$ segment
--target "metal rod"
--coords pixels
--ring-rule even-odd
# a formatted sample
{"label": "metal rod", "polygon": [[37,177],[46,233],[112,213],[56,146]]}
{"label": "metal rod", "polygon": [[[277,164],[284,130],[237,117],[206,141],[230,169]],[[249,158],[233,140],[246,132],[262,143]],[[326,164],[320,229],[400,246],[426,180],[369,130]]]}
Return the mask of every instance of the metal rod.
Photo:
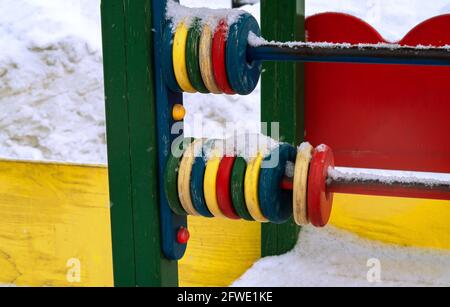
{"label": "metal rod", "polygon": [[[327,191],[333,193],[397,197],[445,200],[450,200],[450,175],[413,172],[407,172],[408,177],[402,176],[406,172],[394,171],[366,170],[346,168],[337,168],[329,172],[327,182]],[[285,178],[281,184],[281,188],[287,190],[293,190],[293,185],[292,178]],[[444,179],[435,179],[439,176]],[[382,172],[383,175],[377,175]],[[340,171],[345,169],[345,172]]]}
{"label": "metal rod", "polygon": [[378,64],[416,65],[435,66],[450,66],[450,49],[446,47],[444,48],[432,47],[428,48],[424,47],[420,48],[414,47],[402,47],[394,45],[391,46],[387,44],[383,45],[356,45],[328,44],[322,45],[305,43],[298,46],[280,45],[265,45],[254,47],[249,45],[247,49],[247,56],[249,60],[276,61],[320,62],[331,63],[355,63]]}

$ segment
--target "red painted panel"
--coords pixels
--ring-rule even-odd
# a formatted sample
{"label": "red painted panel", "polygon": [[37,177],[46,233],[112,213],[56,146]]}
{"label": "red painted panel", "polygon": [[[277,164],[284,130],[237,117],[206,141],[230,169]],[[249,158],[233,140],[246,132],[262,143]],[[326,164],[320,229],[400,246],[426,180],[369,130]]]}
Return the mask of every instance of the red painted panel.
{"label": "red painted panel", "polygon": [[[450,67],[438,67],[385,65],[307,63],[305,68],[306,80],[305,92],[306,98],[306,139],[314,145],[325,143],[333,148],[337,165],[341,166],[450,173]],[[313,42],[324,41],[339,43],[376,43],[385,41],[375,29],[363,21],[350,15],[335,13],[324,13],[307,18],[306,24],[308,40]],[[443,15],[426,21],[412,30],[400,43],[410,45],[450,45],[450,15]]]}

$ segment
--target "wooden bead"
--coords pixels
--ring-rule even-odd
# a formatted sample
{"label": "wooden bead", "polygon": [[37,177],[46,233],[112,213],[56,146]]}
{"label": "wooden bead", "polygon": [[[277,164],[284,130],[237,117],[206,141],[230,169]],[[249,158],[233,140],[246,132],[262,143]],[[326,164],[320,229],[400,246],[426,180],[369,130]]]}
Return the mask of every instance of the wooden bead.
{"label": "wooden bead", "polygon": [[226,218],[220,209],[217,198],[216,183],[217,185],[217,175],[221,160],[222,160],[222,154],[218,152],[214,152],[207,162],[207,164],[204,179],[204,192],[207,206],[210,212],[216,217]]}
{"label": "wooden bead", "polygon": [[259,195],[258,191],[259,185],[259,177],[261,165],[263,158],[262,154],[260,152],[256,158],[252,159],[248,165],[246,171],[244,184],[245,198],[246,204],[249,212],[252,217],[255,221],[262,222],[268,222],[268,219],[262,214],[259,203]]}
{"label": "wooden bead", "polygon": [[175,104],[172,110],[172,116],[175,121],[182,121],[184,118],[186,114],[186,111],[183,105],[179,104]]}
{"label": "wooden bead", "polygon": [[227,74],[229,77],[229,82],[235,93],[242,95],[248,95],[256,88],[262,71],[262,61],[255,61],[249,62],[247,57],[248,37],[251,32],[259,36],[261,31],[256,20],[252,15],[246,13],[240,16],[239,20],[230,26],[226,46],[226,60]]}
{"label": "wooden bead", "polygon": [[203,93],[210,93],[203,82],[202,76],[200,71],[199,56],[199,51],[200,37],[202,32],[202,28],[200,19],[196,18],[193,22],[191,28],[189,29],[186,46],[186,62],[189,79],[192,85],[198,92]]}
{"label": "wooden bead", "polygon": [[329,221],[331,215],[333,198],[333,193],[327,192],[326,182],[328,175],[328,170],[330,167],[334,167],[334,156],[330,147],[322,145],[314,150],[310,166],[308,178],[308,188],[307,202],[309,219],[312,224],[317,227],[325,227]]}
{"label": "wooden bead", "polygon": [[247,163],[245,159],[241,157],[237,157],[234,164],[231,177],[231,193],[233,205],[236,212],[241,218],[250,221],[254,221],[254,220],[248,211],[245,201],[244,186],[245,175],[247,167]]}
{"label": "wooden bead", "polygon": [[187,70],[186,61],[186,47],[188,32],[189,31],[184,22],[183,22],[178,25],[174,36],[173,49],[173,62],[174,72],[177,82],[183,91],[190,93],[196,93],[195,89],[190,82]]}
{"label": "wooden bead", "polygon": [[308,178],[309,164],[310,164],[313,148],[309,143],[303,145],[301,150],[298,151],[295,164],[295,168],[293,186],[293,213],[294,219],[297,225],[303,226],[309,224],[308,212],[307,207],[307,188]]}
{"label": "wooden bead", "polygon": [[217,85],[222,92],[226,94],[232,95],[236,94],[234,90],[231,87],[229,83],[226,67],[226,44],[228,32],[228,26],[226,20],[221,20],[214,33],[213,38],[212,55],[213,71],[215,80]]}
{"label": "wooden bead", "polygon": [[190,236],[190,234],[187,228],[181,226],[177,232],[177,242],[180,244],[187,244],[189,240]]}
{"label": "wooden bead", "polygon": [[203,81],[206,87],[211,93],[216,94],[220,94],[222,93],[218,87],[215,80],[213,71],[212,58],[212,43],[213,35],[211,29],[209,25],[204,25],[200,39],[199,55],[199,59],[200,69]]}
{"label": "wooden bead", "polygon": [[162,50],[161,54],[162,56],[162,67],[165,83],[166,85],[171,91],[180,93],[183,91],[178,84],[174,73],[173,54],[173,45],[174,35],[172,29],[172,23],[167,23],[164,29],[163,37]]}
{"label": "wooden bead", "polygon": [[204,177],[206,169],[206,165],[204,156],[203,155],[200,157],[196,157],[192,169],[190,187],[192,200],[194,207],[198,213],[205,217],[213,217],[207,206],[204,191]]}
{"label": "wooden bead", "polygon": [[233,204],[231,194],[231,175],[234,163],[236,159],[235,157],[224,157],[221,162],[218,170],[216,186],[217,196],[219,207],[222,212],[227,218],[236,220],[240,219],[235,210]]}
{"label": "wooden bead", "polygon": [[259,202],[262,213],[271,223],[280,224],[287,222],[292,217],[292,191],[282,190],[281,184],[286,173],[286,169],[288,162],[295,163],[296,153],[296,148],[289,144],[282,144],[270,152],[270,155],[265,158],[263,162],[264,164],[260,171],[259,184]]}
{"label": "wooden bead", "polygon": [[175,214],[183,216],[188,214],[187,213],[182,206],[178,196],[178,173],[180,165],[181,158],[175,156],[170,153],[167,161],[164,175],[164,190],[168,204],[171,209]]}
{"label": "wooden bead", "polygon": [[195,158],[196,146],[201,146],[203,140],[196,140],[188,146],[181,160],[179,171],[178,180],[178,193],[180,200],[181,204],[186,212],[190,215],[197,216],[201,216],[194,207],[192,201],[190,190],[190,185],[192,168]]}

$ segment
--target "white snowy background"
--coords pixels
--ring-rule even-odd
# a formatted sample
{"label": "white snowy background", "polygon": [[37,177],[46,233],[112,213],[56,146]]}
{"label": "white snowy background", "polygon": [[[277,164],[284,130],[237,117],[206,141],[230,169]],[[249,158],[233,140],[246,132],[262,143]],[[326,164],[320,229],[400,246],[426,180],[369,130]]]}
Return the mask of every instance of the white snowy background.
{"label": "white snowy background", "polygon": [[[106,148],[100,13],[100,0],[0,0],[0,135],[0,158],[7,159],[40,160],[95,164],[107,164]],[[450,255],[445,252],[428,251],[402,248],[366,241],[333,228],[324,231],[307,228],[301,233],[301,242],[295,250],[283,256],[264,259],[258,263],[234,285],[252,285],[292,286],[301,285],[368,285],[366,277],[368,258],[379,258],[383,263],[383,285],[450,285]],[[409,30],[422,21],[439,14],[450,13],[450,0],[306,0],[307,15],[328,11],[346,12],[362,18],[370,23],[386,38],[392,41],[400,40]],[[203,122],[203,133],[210,137],[221,137],[230,132],[224,128],[227,121],[236,122],[241,128],[254,132],[259,132],[259,88],[252,95],[244,97],[197,95],[184,95],[187,111],[187,134],[199,135],[201,131],[193,131],[194,121]],[[182,4],[192,6],[229,7],[229,0],[181,0]],[[259,4],[243,7],[259,18]]]}

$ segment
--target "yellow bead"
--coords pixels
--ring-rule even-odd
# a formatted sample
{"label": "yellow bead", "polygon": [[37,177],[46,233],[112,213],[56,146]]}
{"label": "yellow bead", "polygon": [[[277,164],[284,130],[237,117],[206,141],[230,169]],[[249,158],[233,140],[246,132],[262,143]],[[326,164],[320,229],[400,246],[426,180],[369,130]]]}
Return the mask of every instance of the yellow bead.
{"label": "yellow bead", "polygon": [[217,153],[212,155],[212,157],[207,161],[204,179],[204,194],[207,206],[209,210],[214,217],[226,218],[221,211],[218,203],[217,196],[216,185],[217,179],[217,175],[222,158],[222,154]]}
{"label": "yellow bead", "polygon": [[306,144],[302,150],[298,152],[295,165],[294,183],[293,192],[293,214],[296,224],[301,226],[308,225],[309,221],[307,209],[307,191],[308,173],[311,155],[313,148],[310,144]]}
{"label": "yellow bead", "polygon": [[190,191],[190,180],[192,169],[193,164],[195,159],[195,148],[200,144],[204,141],[202,139],[198,139],[189,145],[184,154],[181,160],[178,177],[178,193],[180,201],[182,206],[189,215],[200,216],[193,204]]}
{"label": "yellow bead", "polygon": [[205,25],[203,29],[202,34],[200,39],[199,56],[199,61],[202,78],[206,87],[211,93],[216,94],[220,94],[222,93],[218,87],[215,80],[213,71],[212,58],[212,49],[213,33],[209,25]]}
{"label": "yellow bead", "polygon": [[179,104],[175,104],[172,111],[172,116],[175,121],[182,121],[184,118],[186,114],[186,111],[183,105]]}
{"label": "yellow bead", "polygon": [[174,36],[173,51],[173,63],[175,76],[178,83],[181,88],[184,92],[193,93],[197,92],[190,82],[188,75],[186,64],[186,48],[187,38],[189,30],[183,22],[178,25]]}
{"label": "yellow bead", "polygon": [[244,191],[246,204],[249,212],[255,221],[265,223],[269,221],[263,214],[260,208],[259,201],[258,191],[259,187],[259,176],[263,157],[261,153],[258,153],[257,157],[250,161],[247,167],[244,182]]}

